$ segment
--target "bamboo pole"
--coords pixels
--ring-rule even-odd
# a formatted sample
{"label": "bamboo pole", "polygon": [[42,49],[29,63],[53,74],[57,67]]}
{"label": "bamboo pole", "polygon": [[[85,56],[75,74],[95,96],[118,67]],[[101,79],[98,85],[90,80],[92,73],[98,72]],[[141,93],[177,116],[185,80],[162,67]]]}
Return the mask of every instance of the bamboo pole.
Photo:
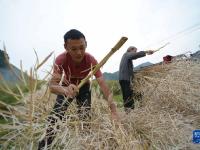
{"label": "bamboo pole", "polygon": [[159,48],[155,50],[154,49],[154,53],[160,50],[165,47],[169,44],[171,43],[169,42],[165,44]]}
{"label": "bamboo pole", "polygon": [[120,49],[120,47],[129,39],[126,37],[121,37],[121,38],[117,43],[104,58],[95,66],[93,70],[91,70],[91,72],[82,80],[81,81],[78,86],[79,89],[88,81],[90,77],[96,73],[107,61],[116,51]]}

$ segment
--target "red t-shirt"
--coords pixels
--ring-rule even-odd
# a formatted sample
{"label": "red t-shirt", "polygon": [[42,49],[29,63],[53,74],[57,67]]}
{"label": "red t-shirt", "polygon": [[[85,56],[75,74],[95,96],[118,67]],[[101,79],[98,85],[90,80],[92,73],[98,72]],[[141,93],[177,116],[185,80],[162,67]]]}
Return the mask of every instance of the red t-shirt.
{"label": "red t-shirt", "polygon": [[[91,70],[91,67],[97,65],[97,61],[93,56],[88,53],[85,53],[85,55],[81,63],[78,65],[74,63],[69,53],[65,52],[56,57],[56,58],[54,66],[54,71],[52,72],[62,74],[64,70],[64,84],[67,85],[71,84],[72,83],[78,85],[82,79],[84,79],[88,74]],[[95,73],[95,77],[97,78],[102,76],[102,72],[99,70]]]}

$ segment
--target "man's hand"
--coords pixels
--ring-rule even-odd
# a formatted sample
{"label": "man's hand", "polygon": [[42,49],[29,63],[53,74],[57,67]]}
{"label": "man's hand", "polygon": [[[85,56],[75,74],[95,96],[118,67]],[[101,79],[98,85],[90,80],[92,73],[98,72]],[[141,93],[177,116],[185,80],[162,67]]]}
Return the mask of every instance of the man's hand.
{"label": "man's hand", "polygon": [[148,50],[146,51],[145,51],[147,55],[150,55],[154,53],[154,51],[152,50]]}
{"label": "man's hand", "polygon": [[119,115],[117,114],[116,105],[113,103],[110,104],[111,116],[112,120],[118,122],[120,121]]}
{"label": "man's hand", "polygon": [[118,114],[117,113],[117,109],[115,103],[113,101],[113,97],[111,93],[108,98],[108,103],[111,113],[111,117],[113,121],[120,122],[120,119]]}
{"label": "man's hand", "polygon": [[63,87],[64,93],[64,95],[70,98],[74,98],[77,94],[79,90],[77,86],[73,84],[71,84],[67,87]]}

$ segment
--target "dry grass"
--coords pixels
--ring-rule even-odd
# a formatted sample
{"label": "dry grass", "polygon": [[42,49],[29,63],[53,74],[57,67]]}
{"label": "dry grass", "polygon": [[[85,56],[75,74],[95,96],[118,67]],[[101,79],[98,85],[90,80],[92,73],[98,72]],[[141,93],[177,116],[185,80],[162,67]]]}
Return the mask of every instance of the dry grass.
{"label": "dry grass", "polygon": [[143,70],[137,73],[135,77],[136,78],[135,89],[143,93],[143,101],[141,102],[136,110],[134,110],[133,117],[135,122],[136,128],[141,129],[141,131],[150,142],[151,143],[150,148],[163,149],[199,149],[200,145],[196,145],[192,143],[192,130],[199,129],[200,127],[200,71],[200,63],[188,60],[184,60],[162,65],[157,65]]}
{"label": "dry grass", "polygon": [[[142,70],[136,74],[136,86],[138,91],[143,93],[143,97],[142,101],[137,102],[137,107],[129,115],[125,115],[122,109],[119,109],[122,120],[122,126],[118,127],[113,124],[110,118],[110,113],[107,104],[104,100],[97,98],[96,94],[93,90],[92,103],[92,119],[85,123],[80,121],[76,113],[75,103],[72,103],[67,111],[63,122],[59,121],[56,123],[61,127],[57,131],[56,137],[52,145],[52,149],[80,150],[85,149],[89,150],[104,149],[110,150],[115,149],[121,150],[146,149],[200,149],[199,145],[192,144],[192,130],[200,128],[200,67],[199,62],[185,61],[181,61],[165,65],[155,66],[151,68]],[[55,101],[55,95],[49,93],[48,86],[44,84],[41,90],[37,90],[34,88],[37,83],[30,80],[29,83],[34,84],[29,86],[32,90],[28,95],[25,95],[21,101],[20,105],[13,106],[3,103],[3,104],[9,111],[0,110],[1,115],[12,120],[10,124],[0,124],[0,131],[5,134],[0,138],[2,149],[37,149],[38,141],[44,137],[47,126],[47,117],[52,108]],[[35,74],[33,69],[32,74]]]}

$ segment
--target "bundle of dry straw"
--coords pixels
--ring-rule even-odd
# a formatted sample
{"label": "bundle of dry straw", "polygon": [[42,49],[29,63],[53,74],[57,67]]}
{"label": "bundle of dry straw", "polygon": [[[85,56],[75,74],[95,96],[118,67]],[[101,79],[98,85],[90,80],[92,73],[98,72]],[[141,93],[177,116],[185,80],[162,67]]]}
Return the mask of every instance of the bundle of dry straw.
{"label": "bundle of dry straw", "polygon": [[133,121],[130,118],[129,122],[133,124],[138,133],[140,133],[143,138],[149,141],[149,148],[152,149],[199,149],[200,145],[196,145],[192,143],[192,131],[200,128],[200,61],[185,60],[180,61],[175,61],[169,64],[163,64],[157,65],[144,69],[140,71],[135,74],[135,80],[134,89],[142,95],[142,100],[137,103],[137,107],[132,114]]}

